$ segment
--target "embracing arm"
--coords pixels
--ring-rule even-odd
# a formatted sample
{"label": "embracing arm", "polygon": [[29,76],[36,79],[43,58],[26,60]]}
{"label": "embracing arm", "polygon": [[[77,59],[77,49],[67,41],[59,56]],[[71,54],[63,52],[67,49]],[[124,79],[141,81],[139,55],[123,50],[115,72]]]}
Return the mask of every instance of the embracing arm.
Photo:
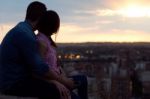
{"label": "embracing arm", "polygon": [[[55,72],[51,69],[48,70],[50,71],[46,73],[46,76],[48,80],[55,80],[61,83],[66,86],[70,87],[70,89],[73,85],[73,81],[64,76],[56,74],[56,72]],[[45,42],[41,40],[38,41],[39,47],[39,51],[41,56],[44,58],[46,54],[47,48]]]}
{"label": "embracing arm", "polygon": [[43,60],[39,53],[38,48],[37,41],[35,36],[34,33],[30,32],[32,31],[28,32],[20,31],[16,31],[16,34],[14,35],[15,37],[13,41],[14,44],[17,48],[24,62],[25,65],[26,63],[27,68],[29,68],[32,73],[39,76],[43,76],[41,77],[45,76],[45,73],[49,71],[49,67],[48,66]]}
{"label": "embracing arm", "polygon": [[63,76],[63,77],[56,74],[54,71],[50,70],[49,69],[49,72],[47,72],[46,76],[47,74],[47,78],[48,80],[52,79],[57,81],[64,85],[68,88],[71,89],[75,88],[75,84],[74,84],[73,80]]}

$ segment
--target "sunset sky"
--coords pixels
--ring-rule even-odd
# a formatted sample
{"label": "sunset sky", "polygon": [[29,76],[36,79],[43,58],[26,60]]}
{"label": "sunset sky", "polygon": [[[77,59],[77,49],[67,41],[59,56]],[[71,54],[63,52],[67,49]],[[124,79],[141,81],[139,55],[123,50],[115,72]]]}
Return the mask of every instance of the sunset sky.
{"label": "sunset sky", "polygon": [[[58,34],[57,35],[56,42],[150,42],[150,1],[148,0],[36,0],[45,3],[48,9],[57,11],[60,17],[61,21],[61,26]],[[1,42],[5,34],[13,27],[19,22],[24,20],[24,18],[28,4],[35,0],[1,0],[0,7],[0,42]]]}

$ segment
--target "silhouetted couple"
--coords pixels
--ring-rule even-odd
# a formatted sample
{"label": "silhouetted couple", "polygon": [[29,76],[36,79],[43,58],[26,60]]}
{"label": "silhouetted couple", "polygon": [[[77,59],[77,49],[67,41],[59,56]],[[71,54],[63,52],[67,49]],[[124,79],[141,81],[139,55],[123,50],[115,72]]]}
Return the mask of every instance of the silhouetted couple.
{"label": "silhouetted couple", "polygon": [[[40,99],[87,99],[87,80],[85,76],[79,75],[68,78],[63,71],[63,70],[57,63],[56,49],[57,47],[56,43],[52,40],[51,35],[52,35],[58,32],[60,24],[60,20],[58,15],[55,11],[49,10],[48,9],[48,12],[46,7],[43,3],[35,1],[30,4],[29,5],[27,9],[25,21],[18,24],[6,34],[1,44],[0,57],[0,89],[1,93],[8,95],[13,95],[27,97],[36,97]],[[77,95],[71,91],[76,88],[78,89],[78,95]],[[36,36],[34,32],[36,30],[40,31],[39,32]],[[74,82],[78,82],[77,84]]]}

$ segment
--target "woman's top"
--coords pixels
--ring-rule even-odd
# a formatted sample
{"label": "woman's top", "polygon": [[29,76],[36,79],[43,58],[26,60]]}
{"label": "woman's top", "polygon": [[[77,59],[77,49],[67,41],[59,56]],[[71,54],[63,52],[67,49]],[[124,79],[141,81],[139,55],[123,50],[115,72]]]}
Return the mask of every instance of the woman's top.
{"label": "woman's top", "polygon": [[42,33],[38,33],[37,36],[37,41],[42,43],[43,45],[43,42],[45,46],[43,47],[45,47],[44,50],[45,48],[44,55],[42,56],[44,60],[47,64],[48,64],[49,68],[53,70],[58,74],[60,74],[60,69],[57,64],[57,56],[55,46],[54,48],[51,44],[51,42],[47,36]]}

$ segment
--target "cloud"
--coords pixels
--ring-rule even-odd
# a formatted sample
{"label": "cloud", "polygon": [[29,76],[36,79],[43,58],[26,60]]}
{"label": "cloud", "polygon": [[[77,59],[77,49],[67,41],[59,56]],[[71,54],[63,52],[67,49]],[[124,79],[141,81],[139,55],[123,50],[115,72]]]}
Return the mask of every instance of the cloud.
{"label": "cloud", "polygon": [[[121,8],[121,10],[130,4],[139,4],[141,8],[142,7],[148,7],[149,5],[148,0],[50,0],[52,1],[46,0],[37,0],[46,4],[48,9],[51,9],[57,11],[60,17],[61,21],[61,26],[60,31],[58,34],[57,41],[61,42],[69,42],[90,41],[106,41],[110,40],[111,41],[117,39],[115,40],[120,40],[121,35],[126,35],[125,37],[131,38],[133,34],[134,36],[132,37],[142,37],[140,38],[137,40],[142,40],[143,37],[147,37],[147,42],[149,38],[146,36],[149,36],[148,32],[150,31],[150,27],[149,16],[135,17],[128,17],[124,14],[119,12]],[[32,0],[13,0],[15,1],[11,2],[8,0],[2,0],[0,6],[0,13],[1,11],[0,18],[0,24],[1,22],[0,28],[5,27],[6,30],[2,29],[3,30],[0,29],[0,33],[1,38],[3,37],[6,32],[10,27],[11,29],[12,24],[15,24],[24,19],[26,8],[31,1],[34,1]],[[126,13],[126,14],[130,14],[131,13]],[[118,30],[116,31],[113,30]],[[78,38],[76,39],[73,38]]]}
{"label": "cloud", "polygon": [[150,3],[149,5],[149,0],[99,0],[100,4],[104,6],[101,7],[104,8],[114,9],[112,10],[124,7],[131,4],[136,4],[141,6],[145,6],[149,7]]}
{"label": "cloud", "polygon": [[55,41],[60,42],[140,42],[138,41],[145,42],[150,42],[150,36],[149,32],[147,32],[135,30],[125,29],[127,30],[115,29],[111,29],[104,31],[102,31],[98,28],[100,27],[95,27],[87,28],[76,26],[77,25],[64,24],[62,27],[62,31],[61,28],[57,36],[57,40]]}
{"label": "cloud", "polygon": [[[107,22],[110,22],[106,24],[102,23],[98,23],[102,25],[101,26],[102,31],[108,30],[117,29],[124,31],[127,30],[138,31],[149,32],[150,30],[149,25],[150,27],[149,18],[145,17],[139,18],[128,18],[124,17],[120,18],[117,19],[117,18],[117,17],[113,19],[115,20],[111,19],[108,19],[109,21]],[[105,19],[106,20],[107,20],[107,18]]]}

